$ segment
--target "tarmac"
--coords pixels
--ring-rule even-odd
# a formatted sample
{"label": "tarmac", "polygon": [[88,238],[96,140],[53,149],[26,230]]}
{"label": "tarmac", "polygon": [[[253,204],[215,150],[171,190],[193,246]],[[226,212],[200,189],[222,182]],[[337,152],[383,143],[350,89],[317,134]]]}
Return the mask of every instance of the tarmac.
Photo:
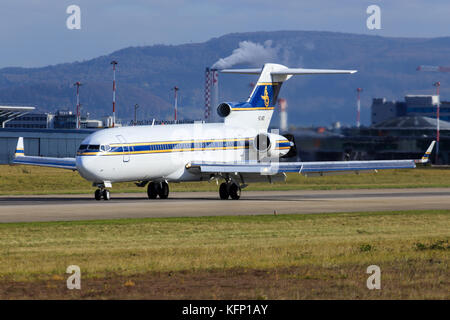
{"label": "tarmac", "polygon": [[187,217],[237,215],[278,214],[309,214],[343,212],[416,210],[450,209],[450,188],[425,188],[423,189],[388,189],[354,190],[324,190],[316,191],[304,190],[282,191],[243,191],[240,200],[220,200],[217,192],[175,192],[170,194],[168,199],[164,200],[158,199],[150,200],[146,197],[146,193],[116,194],[111,190],[111,201],[97,201],[90,195],[1,196],[0,201],[0,222],[72,221],[77,220],[93,220],[127,218]]}

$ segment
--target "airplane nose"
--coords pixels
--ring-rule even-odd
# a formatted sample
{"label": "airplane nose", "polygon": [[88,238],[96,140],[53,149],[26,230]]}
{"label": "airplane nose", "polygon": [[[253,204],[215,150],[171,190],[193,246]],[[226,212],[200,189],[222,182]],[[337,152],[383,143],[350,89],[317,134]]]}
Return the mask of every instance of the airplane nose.
{"label": "airplane nose", "polygon": [[95,157],[85,156],[77,156],[76,159],[76,163],[77,169],[80,175],[85,179],[89,181],[93,181],[94,182],[98,180],[98,177],[95,168],[94,163]]}

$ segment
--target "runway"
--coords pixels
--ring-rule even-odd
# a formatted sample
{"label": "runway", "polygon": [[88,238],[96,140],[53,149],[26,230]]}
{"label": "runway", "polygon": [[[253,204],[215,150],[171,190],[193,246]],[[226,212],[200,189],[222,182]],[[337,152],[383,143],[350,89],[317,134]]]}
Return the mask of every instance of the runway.
{"label": "runway", "polygon": [[0,196],[0,222],[70,221],[77,220],[155,217],[181,217],[237,215],[273,214],[275,210],[279,214],[302,214],[367,211],[450,209],[450,188],[435,188],[433,189],[390,189],[368,190],[337,190],[315,191],[304,190],[284,191],[243,191],[241,200],[219,200],[217,192],[183,192],[171,193],[169,199],[165,200],[156,199],[152,200],[147,199],[145,192],[141,194],[111,194],[113,198],[109,201],[95,201],[92,195],[59,195],[37,196]]}

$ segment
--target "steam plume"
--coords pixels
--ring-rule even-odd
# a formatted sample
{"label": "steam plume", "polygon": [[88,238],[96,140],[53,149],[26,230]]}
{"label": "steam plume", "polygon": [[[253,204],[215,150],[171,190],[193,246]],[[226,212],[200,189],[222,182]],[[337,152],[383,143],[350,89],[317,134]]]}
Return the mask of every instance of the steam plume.
{"label": "steam plume", "polygon": [[267,40],[262,44],[256,43],[249,41],[243,41],[239,43],[239,47],[234,50],[230,56],[220,59],[213,64],[212,68],[216,69],[220,69],[229,68],[237,64],[244,63],[248,63],[254,65],[261,65],[267,62],[273,62],[276,58],[278,49],[272,47],[272,40]]}

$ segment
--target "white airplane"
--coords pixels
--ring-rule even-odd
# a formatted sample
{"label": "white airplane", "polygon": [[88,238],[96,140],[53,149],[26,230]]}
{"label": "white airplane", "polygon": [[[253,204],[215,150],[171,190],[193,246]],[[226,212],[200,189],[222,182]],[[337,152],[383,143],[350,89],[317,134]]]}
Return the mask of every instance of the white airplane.
{"label": "white airplane", "polygon": [[75,158],[60,158],[25,156],[23,138],[19,137],[13,164],[21,164],[43,166],[77,170],[81,176],[98,188],[95,192],[95,200],[109,200],[112,183],[131,181],[142,187],[147,186],[148,197],[166,199],[169,194],[169,182],[224,180],[219,188],[220,199],[239,199],[243,188],[250,182],[261,181],[270,182],[284,180],[287,172],[297,172],[304,175],[321,175],[353,172],[357,173],[385,169],[415,168],[415,163],[426,163],[434,145],[434,140],[421,160],[355,161],[323,162],[280,162],[278,158],[287,154],[294,144],[285,137],[273,132],[268,132],[268,128],[282,83],[294,75],[331,74],[352,74],[357,70],[333,70],[290,68],[279,64],[267,63],[260,69],[230,69],[220,71],[226,73],[259,74],[259,78],[249,98],[243,103],[221,103],[217,109],[218,114],[225,120],[221,123],[202,123],[109,128],[95,132],[84,139],[78,150]]}

